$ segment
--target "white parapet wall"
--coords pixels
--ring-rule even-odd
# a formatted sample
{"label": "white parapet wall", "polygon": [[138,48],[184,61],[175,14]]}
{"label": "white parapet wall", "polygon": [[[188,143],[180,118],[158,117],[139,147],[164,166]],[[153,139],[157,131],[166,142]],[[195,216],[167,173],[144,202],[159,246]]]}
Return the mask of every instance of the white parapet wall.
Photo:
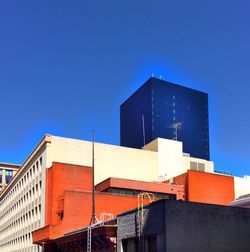
{"label": "white parapet wall", "polygon": [[183,168],[184,170],[191,169],[199,171],[202,171],[210,173],[214,173],[214,163],[215,162],[202,159],[191,157],[183,156]]}
{"label": "white parapet wall", "polygon": [[236,199],[240,197],[241,196],[245,195],[250,194],[250,176],[244,176],[242,177],[234,177],[235,196]]}
{"label": "white parapet wall", "polygon": [[[95,167],[95,182],[96,184],[110,177],[115,177],[129,179],[148,181],[156,181],[158,177],[157,169],[158,171],[158,156],[156,152],[124,147],[113,145],[98,143],[94,143]],[[51,143],[47,150],[47,168],[51,167],[53,161],[87,166],[92,166],[92,142],[74,139],[52,136]]]}
{"label": "white parapet wall", "polygon": [[[110,177],[114,177],[146,181],[156,181],[163,180],[161,178],[168,179],[181,174],[192,168],[191,163],[199,165],[204,165],[204,171],[213,173],[213,162],[196,158],[183,156],[183,147],[182,142],[167,139],[157,138],[142,149],[138,149],[100,143],[94,143],[95,155],[95,180],[96,184]],[[51,136],[51,144],[47,146],[47,168],[51,167],[53,161],[87,166],[92,166],[92,142],[82,140]]]}

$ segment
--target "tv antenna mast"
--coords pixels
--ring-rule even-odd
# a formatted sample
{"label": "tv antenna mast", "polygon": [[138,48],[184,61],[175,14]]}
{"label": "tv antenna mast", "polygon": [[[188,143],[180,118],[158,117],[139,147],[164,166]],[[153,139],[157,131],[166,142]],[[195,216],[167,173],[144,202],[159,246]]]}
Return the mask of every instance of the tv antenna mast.
{"label": "tv antenna mast", "polygon": [[173,123],[171,126],[172,129],[173,127],[174,131],[174,138],[172,138],[176,141],[178,141],[178,130],[180,130],[182,126],[182,123],[180,122],[175,122],[177,123]]}

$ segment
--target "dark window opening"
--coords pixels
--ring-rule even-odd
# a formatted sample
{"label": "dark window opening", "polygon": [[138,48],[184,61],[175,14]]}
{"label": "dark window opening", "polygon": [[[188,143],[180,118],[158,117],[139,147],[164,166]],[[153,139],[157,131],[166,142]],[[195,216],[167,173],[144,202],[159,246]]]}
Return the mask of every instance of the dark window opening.
{"label": "dark window opening", "polygon": [[[114,194],[122,195],[133,196],[137,196],[137,195],[142,192],[139,190],[126,189],[120,188],[110,188],[104,191]],[[156,198],[165,199],[176,199],[176,195],[174,194],[165,193],[161,193],[153,192]]]}

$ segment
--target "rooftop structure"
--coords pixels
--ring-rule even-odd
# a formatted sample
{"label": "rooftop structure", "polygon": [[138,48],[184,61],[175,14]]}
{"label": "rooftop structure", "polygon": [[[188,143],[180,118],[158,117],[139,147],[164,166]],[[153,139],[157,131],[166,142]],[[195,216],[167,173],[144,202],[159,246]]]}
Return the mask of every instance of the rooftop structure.
{"label": "rooftop structure", "polygon": [[229,205],[229,203],[235,199],[234,183],[234,179],[232,176],[228,176],[217,174],[202,172],[194,170],[188,170],[187,172],[176,177],[172,180],[174,184],[179,185],[184,185],[186,198],[187,201],[215,204],[224,205]]}
{"label": "rooftop structure", "polygon": [[[228,251],[226,252],[244,251],[248,251],[250,246],[249,234],[250,230],[250,210],[241,208],[189,202],[182,201],[160,200],[144,206],[143,216],[144,222],[140,221],[138,209],[134,209],[130,211],[118,215],[117,220],[117,252],[145,251],[155,251],[159,252],[172,251],[181,251],[190,252],[197,251],[212,252]],[[142,226],[140,234],[138,230]]]}
{"label": "rooftop structure", "polygon": [[21,166],[21,165],[16,164],[12,164],[0,162],[0,191],[1,193],[10,182],[15,175],[18,170]]}

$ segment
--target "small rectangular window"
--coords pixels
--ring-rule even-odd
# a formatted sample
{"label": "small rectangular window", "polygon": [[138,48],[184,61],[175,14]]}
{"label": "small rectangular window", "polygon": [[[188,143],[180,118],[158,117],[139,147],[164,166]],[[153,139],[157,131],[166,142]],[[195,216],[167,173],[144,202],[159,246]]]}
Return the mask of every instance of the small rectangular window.
{"label": "small rectangular window", "polygon": [[6,170],[6,176],[12,176],[12,171],[10,170]]}

